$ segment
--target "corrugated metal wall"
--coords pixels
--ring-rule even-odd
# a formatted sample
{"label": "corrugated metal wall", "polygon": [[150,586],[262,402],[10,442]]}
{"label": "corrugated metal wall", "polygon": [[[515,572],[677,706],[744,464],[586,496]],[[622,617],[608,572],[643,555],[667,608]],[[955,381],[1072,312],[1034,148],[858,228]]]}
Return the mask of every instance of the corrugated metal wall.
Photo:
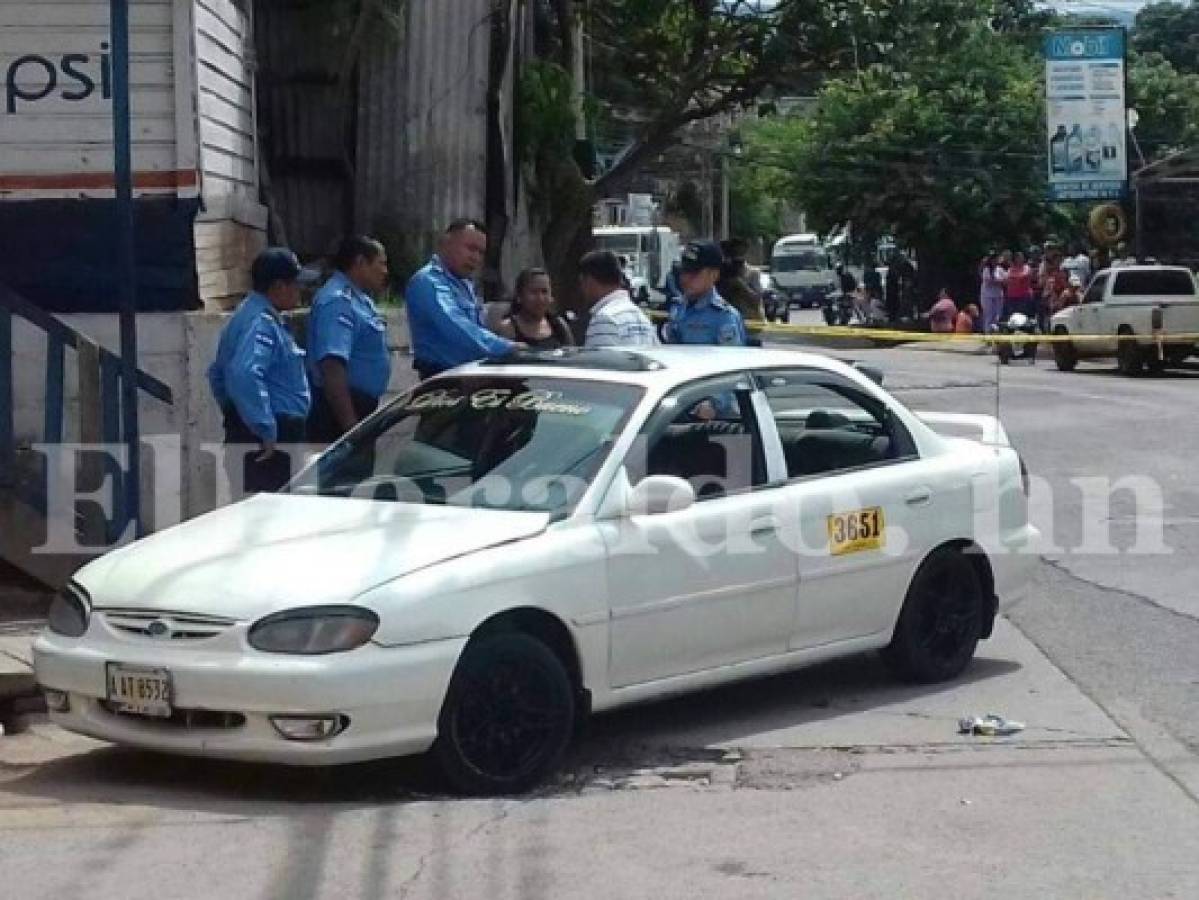
{"label": "corrugated metal wall", "polygon": [[[349,110],[341,105],[336,82],[348,33],[334,34],[318,7],[296,9],[272,0],[258,0],[260,124],[273,200],[293,247],[305,257],[325,254],[342,229],[351,228],[380,236],[393,251],[392,269],[400,274],[422,264],[447,222],[459,216],[485,218],[487,194],[488,127],[487,98],[490,58],[492,0],[407,0],[401,30],[376,25],[364,48]],[[506,270],[532,263],[534,240],[524,211],[515,203],[519,191],[508,183],[509,233],[504,255]],[[506,154],[511,152],[513,76],[510,69],[504,84],[503,111]],[[527,37],[516,28],[514,41]]]}
{"label": "corrugated metal wall", "polygon": [[488,80],[491,0],[410,0],[405,31],[399,48],[378,41],[370,48],[361,70],[358,110],[358,143],[355,215],[357,227],[367,230],[391,230],[413,235],[425,234],[423,250],[428,247],[432,234],[456,216],[484,217],[487,146],[486,95]]}
{"label": "corrugated metal wall", "polygon": [[258,75],[259,119],[264,185],[269,187],[269,199],[284,228],[287,242],[305,258],[326,254],[347,226],[352,202],[352,186],[347,162],[352,149],[343,125],[343,96],[336,85],[346,35],[335,32],[318,8],[292,8],[261,0],[255,6],[256,43],[260,59]]}

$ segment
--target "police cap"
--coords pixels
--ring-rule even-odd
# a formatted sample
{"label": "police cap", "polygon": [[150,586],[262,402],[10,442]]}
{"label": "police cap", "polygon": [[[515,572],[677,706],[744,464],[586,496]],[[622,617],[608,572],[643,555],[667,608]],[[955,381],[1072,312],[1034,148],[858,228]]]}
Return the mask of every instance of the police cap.
{"label": "police cap", "polygon": [[681,269],[685,272],[696,272],[706,269],[720,269],[724,262],[724,256],[719,245],[709,241],[700,241],[687,244],[683,252],[681,262]]}

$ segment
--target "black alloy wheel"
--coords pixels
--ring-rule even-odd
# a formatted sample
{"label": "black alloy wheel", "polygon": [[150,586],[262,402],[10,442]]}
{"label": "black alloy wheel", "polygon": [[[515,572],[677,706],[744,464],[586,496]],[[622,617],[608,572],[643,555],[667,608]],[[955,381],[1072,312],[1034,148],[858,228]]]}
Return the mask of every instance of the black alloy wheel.
{"label": "black alloy wheel", "polygon": [[460,659],[439,718],[439,735],[434,747],[434,755],[452,787],[463,794],[480,795],[518,794],[527,791],[544,779],[558,764],[569,743],[575,722],[574,688],[561,660],[540,641],[522,633],[501,633],[472,640]]}
{"label": "black alloy wheel", "polygon": [[958,549],[946,548],[934,552],[923,564],[914,578],[904,602],[891,645],[884,652],[884,657],[899,676],[905,680],[921,683],[931,683],[952,679],[964,670],[972,658],[984,627],[983,617],[986,606],[978,574],[972,562]]}

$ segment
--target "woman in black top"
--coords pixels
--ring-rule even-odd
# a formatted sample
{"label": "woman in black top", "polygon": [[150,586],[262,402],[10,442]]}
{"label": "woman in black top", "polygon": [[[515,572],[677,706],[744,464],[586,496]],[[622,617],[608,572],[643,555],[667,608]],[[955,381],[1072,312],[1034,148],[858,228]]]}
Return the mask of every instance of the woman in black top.
{"label": "woman in black top", "polygon": [[569,328],[561,318],[552,314],[553,296],[549,276],[542,268],[528,268],[519,274],[516,281],[516,294],[508,314],[501,322],[497,330],[499,334],[512,340],[523,343],[533,350],[553,350],[574,345]]}

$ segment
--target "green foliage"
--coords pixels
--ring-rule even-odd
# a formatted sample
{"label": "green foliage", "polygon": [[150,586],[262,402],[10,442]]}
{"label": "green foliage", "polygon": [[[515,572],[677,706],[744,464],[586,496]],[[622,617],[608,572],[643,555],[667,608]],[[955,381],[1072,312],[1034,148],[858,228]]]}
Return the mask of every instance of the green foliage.
{"label": "green foliage", "polygon": [[1044,202],[1044,144],[1043,103],[1039,63],[1016,43],[999,38],[982,21],[965,37],[959,27],[955,46],[922,57],[907,51],[903,70],[878,64],[857,76],[829,81],[810,120],[764,121],[749,137],[750,159],[775,170],[774,189],[793,197],[819,230],[828,231],[852,222],[855,228],[875,235],[894,234],[905,244],[933,251],[946,262],[963,264],[972,261],[994,242],[1020,246],[1051,226],[1052,212]]}
{"label": "green foliage", "polygon": [[1129,72],[1129,105],[1137,111],[1139,118],[1136,135],[1143,152],[1150,161],[1195,144],[1199,139],[1199,75],[1180,72],[1159,53],[1148,53],[1131,57]]}
{"label": "green foliage", "polygon": [[1190,74],[1199,74],[1199,6],[1192,2],[1157,2],[1144,7],[1137,16],[1131,43],[1139,53],[1158,53],[1179,72]]}
{"label": "green foliage", "polygon": [[532,61],[523,69],[518,87],[516,110],[516,121],[522,158],[535,159],[542,153],[570,153],[574,143],[577,119],[572,75],[561,66],[548,61]]}

